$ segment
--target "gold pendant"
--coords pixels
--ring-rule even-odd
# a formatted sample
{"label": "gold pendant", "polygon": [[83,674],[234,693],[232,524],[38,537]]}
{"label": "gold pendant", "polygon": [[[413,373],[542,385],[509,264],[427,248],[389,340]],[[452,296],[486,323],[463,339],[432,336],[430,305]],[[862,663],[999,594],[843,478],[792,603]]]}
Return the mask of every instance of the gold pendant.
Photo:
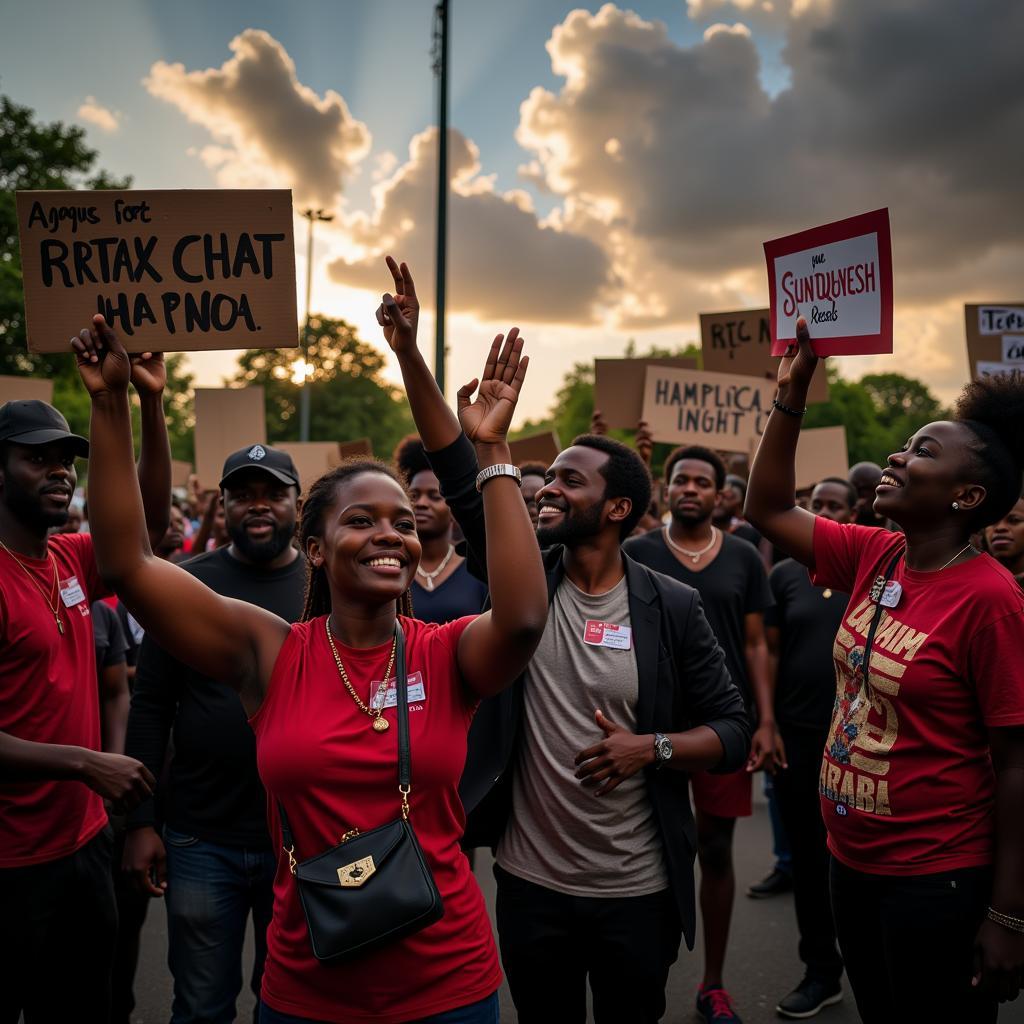
{"label": "gold pendant", "polygon": [[823,598],[828,599],[832,598],[832,591],[830,588],[826,588],[823,592]]}
{"label": "gold pendant", "polygon": [[389,721],[381,717],[375,717],[372,724],[374,731],[381,733],[389,729]]}
{"label": "gold pendant", "polygon": [[55,614],[55,621],[60,635],[63,636],[64,634],[64,630],[63,625],[58,615]]}

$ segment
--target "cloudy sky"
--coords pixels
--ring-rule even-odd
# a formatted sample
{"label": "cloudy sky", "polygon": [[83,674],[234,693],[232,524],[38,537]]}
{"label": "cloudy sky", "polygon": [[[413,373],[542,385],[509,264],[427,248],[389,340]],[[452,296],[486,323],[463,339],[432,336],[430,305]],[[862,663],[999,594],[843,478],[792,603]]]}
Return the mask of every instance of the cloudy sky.
{"label": "cloudy sky", "polygon": [[[947,399],[966,378],[962,303],[1021,299],[1024,270],[1024,76],[1020,56],[1024,7],[1018,0],[656,0],[580,8],[553,0],[452,0],[449,291],[449,390],[476,374],[490,335],[516,323],[527,338],[535,363],[523,413],[542,416],[564,371],[577,361],[621,353],[627,341],[680,345],[698,338],[697,313],[767,305],[763,240],[886,205],[891,212],[896,290],[896,357],[851,357],[842,368],[848,375],[893,368],[922,377]],[[411,262],[427,312],[420,339],[431,348],[436,141],[430,0],[320,0],[145,3],[105,0],[103,6],[36,0],[0,38],[0,89],[46,118],[82,122],[106,169],[134,176],[137,188],[291,186],[298,204],[330,208],[336,221],[317,227],[312,308],[356,323],[366,338],[380,340],[372,312],[390,281],[382,262],[387,251]],[[199,384],[216,385],[233,366],[233,355],[214,353],[193,357]],[[296,224],[301,306],[305,269],[305,221]]]}

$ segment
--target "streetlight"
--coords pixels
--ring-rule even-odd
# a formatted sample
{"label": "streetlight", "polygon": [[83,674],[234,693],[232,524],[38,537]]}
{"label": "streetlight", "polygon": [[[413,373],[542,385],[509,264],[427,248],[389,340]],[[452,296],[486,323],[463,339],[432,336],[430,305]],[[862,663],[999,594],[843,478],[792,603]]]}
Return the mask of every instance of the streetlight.
{"label": "streetlight", "polygon": [[303,347],[305,367],[300,396],[300,441],[310,441],[310,395],[309,391],[310,367],[310,322],[313,250],[313,227],[315,221],[330,222],[335,218],[323,210],[310,208],[302,211],[301,215],[309,221],[307,257],[306,310]]}

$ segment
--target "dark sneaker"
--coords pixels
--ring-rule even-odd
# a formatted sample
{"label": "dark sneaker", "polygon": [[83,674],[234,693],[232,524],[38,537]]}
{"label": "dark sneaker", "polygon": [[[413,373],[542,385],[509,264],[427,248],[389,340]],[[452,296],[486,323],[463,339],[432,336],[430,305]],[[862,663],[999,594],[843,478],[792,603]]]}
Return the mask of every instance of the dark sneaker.
{"label": "dark sneaker", "polygon": [[768,876],[761,881],[750,886],[747,890],[747,897],[758,899],[767,898],[788,892],[792,890],[792,880],[790,875],[775,868]]}
{"label": "dark sneaker", "polygon": [[706,1024],[723,1024],[728,1021],[732,1024],[742,1024],[741,1019],[734,1009],[732,1003],[732,999],[725,989],[721,987],[707,987],[701,986],[697,993],[696,1007]]}
{"label": "dark sneaker", "polygon": [[781,1017],[789,1019],[807,1019],[815,1016],[825,1007],[839,1003],[843,999],[841,986],[838,982],[827,984],[811,978],[806,978],[776,1006],[776,1012]]}

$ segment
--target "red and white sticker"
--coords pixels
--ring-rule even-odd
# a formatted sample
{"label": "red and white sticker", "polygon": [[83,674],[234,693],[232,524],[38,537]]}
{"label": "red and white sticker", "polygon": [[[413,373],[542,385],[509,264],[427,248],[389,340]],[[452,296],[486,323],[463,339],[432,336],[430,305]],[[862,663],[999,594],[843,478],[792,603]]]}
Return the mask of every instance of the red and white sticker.
{"label": "red and white sticker", "polygon": [[621,625],[595,620],[586,620],[583,638],[584,643],[593,646],[598,646],[621,650],[629,650],[631,646],[632,631],[630,626]]}
{"label": "red and white sticker", "polygon": [[76,576],[73,576],[68,579],[61,582],[59,590],[61,598],[66,607],[70,608],[80,604],[86,601],[86,596]]}

